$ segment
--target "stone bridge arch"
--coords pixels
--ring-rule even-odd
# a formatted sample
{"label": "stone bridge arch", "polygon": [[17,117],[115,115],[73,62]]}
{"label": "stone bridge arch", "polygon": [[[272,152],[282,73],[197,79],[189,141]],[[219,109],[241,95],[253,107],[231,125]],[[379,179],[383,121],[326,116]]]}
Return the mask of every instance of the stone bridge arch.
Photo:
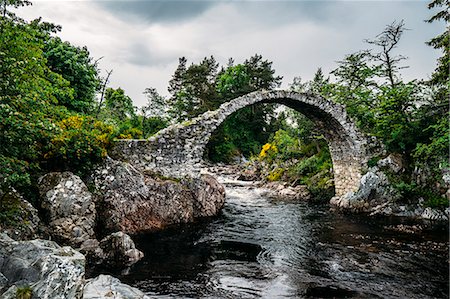
{"label": "stone bridge arch", "polygon": [[357,129],[355,124],[348,116],[344,106],[332,102],[311,93],[300,93],[289,91],[277,90],[275,91],[258,91],[244,95],[221,105],[216,111],[209,111],[189,121],[170,126],[160,131],[147,140],[123,140],[116,142],[111,154],[114,157],[128,162],[140,170],[145,171],[157,172],[164,176],[181,178],[187,175],[194,176],[199,174],[205,148],[211,135],[228,116],[242,108],[260,103],[275,103],[282,104],[299,111],[312,120],[327,140],[332,157],[336,196],[341,196],[350,191],[357,191],[363,169],[367,163],[368,158],[367,149],[367,138]]}

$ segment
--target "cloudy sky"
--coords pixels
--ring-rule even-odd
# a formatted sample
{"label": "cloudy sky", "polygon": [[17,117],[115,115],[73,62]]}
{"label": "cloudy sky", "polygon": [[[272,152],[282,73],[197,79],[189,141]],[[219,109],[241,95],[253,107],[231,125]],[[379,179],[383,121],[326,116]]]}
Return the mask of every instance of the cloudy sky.
{"label": "cloudy sky", "polygon": [[103,57],[99,62],[103,73],[112,68],[111,87],[122,87],[139,107],[147,102],[142,92],[147,87],[156,87],[161,94],[167,95],[167,85],[178,63],[178,57],[185,56],[189,62],[199,62],[203,57],[212,55],[223,65],[232,56],[238,64],[256,53],[273,62],[273,67],[283,78],[282,88],[287,88],[294,76],[299,76],[304,80],[310,80],[319,66],[326,72],[331,71],[346,54],[369,48],[363,39],[374,38],[387,24],[404,19],[408,30],[404,35],[396,51],[410,58],[405,63],[409,68],[402,71],[403,79],[428,78],[435,67],[435,62],[440,53],[425,45],[426,41],[444,30],[444,24],[430,24],[423,22],[435,12],[427,10],[427,1],[239,1],[186,1],[157,0],[139,1],[54,1],[32,0],[33,6],[20,9],[19,14],[27,20],[42,16],[44,20],[61,25],[63,29],[59,36],[78,46],[87,46],[94,60]]}

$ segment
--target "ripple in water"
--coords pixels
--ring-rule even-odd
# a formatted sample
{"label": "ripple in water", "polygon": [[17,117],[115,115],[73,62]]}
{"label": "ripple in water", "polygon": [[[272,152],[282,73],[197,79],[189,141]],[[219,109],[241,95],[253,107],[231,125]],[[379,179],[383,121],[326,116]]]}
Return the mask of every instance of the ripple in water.
{"label": "ripple in water", "polygon": [[389,230],[385,227],[403,223],[403,219],[371,218],[355,215],[345,215],[329,212],[329,207],[313,205],[302,202],[296,203],[270,200],[264,196],[265,191],[250,184],[229,180],[226,186],[227,196],[225,207],[218,217],[203,222],[175,227],[163,232],[139,236],[136,240],[137,247],[144,251],[146,257],[135,265],[126,274],[114,273],[124,282],[135,286],[146,292],[152,298],[421,298],[448,298],[448,227],[413,235]]}

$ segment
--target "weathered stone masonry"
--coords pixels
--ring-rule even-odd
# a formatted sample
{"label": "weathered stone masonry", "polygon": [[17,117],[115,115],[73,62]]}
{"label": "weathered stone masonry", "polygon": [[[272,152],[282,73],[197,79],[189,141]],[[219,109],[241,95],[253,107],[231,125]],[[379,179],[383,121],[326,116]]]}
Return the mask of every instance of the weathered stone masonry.
{"label": "weathered stone masonry", "polygon": [[334,171],[336,195],[341,196],[350,191],[356,191],[361,177],[363,168],[368,160],[367,148],[368,140],[356,127],[343,106],[327,100],[319,96],[307,93],[298,93],[290,91],[276,90],[278,91],[258,91],[242,96],[224,104],[214,111],[209,111],[189,121],[179,124],[175,124],[159,132],[147,140],[125,140],[117,141],[111,154],[114,158],[129,162],[139,170],[158,172],[164,176],[181,178],[187,175],[196,177],[200,171],[200,166],[205,148],[213,131],[230,115],[238,110],[248,106],[260,103],[279,103],[299,111],[315,122],[318,128],[324,135],[327,140],[331,153]]}

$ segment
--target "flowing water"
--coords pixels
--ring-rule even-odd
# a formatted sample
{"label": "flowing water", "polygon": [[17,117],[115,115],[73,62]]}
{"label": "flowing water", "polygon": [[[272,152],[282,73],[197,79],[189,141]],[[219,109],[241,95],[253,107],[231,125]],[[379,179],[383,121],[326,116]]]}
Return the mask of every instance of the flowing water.
{"label": "flowing water", "polygon": [[[124,282],[140,288],[152,298],[421,298],[448,298],[449,283],[448,228],[446,224],[429,229],[430,223],[410,223],[398,218],[369,218],[363,215],[346,215],[329,211],[329,206],[269,199],[263,190],[244,182],[231,181],[221,178],[226,185],[227,199],[220,216],[194,224],[175,227],[163,232],[140,236],[136,240],[137,247],[144,251],[146,257],[131,268],[127,273],[115,274]],[[419,227],[423,228],[421,233],[410,233]]]}

